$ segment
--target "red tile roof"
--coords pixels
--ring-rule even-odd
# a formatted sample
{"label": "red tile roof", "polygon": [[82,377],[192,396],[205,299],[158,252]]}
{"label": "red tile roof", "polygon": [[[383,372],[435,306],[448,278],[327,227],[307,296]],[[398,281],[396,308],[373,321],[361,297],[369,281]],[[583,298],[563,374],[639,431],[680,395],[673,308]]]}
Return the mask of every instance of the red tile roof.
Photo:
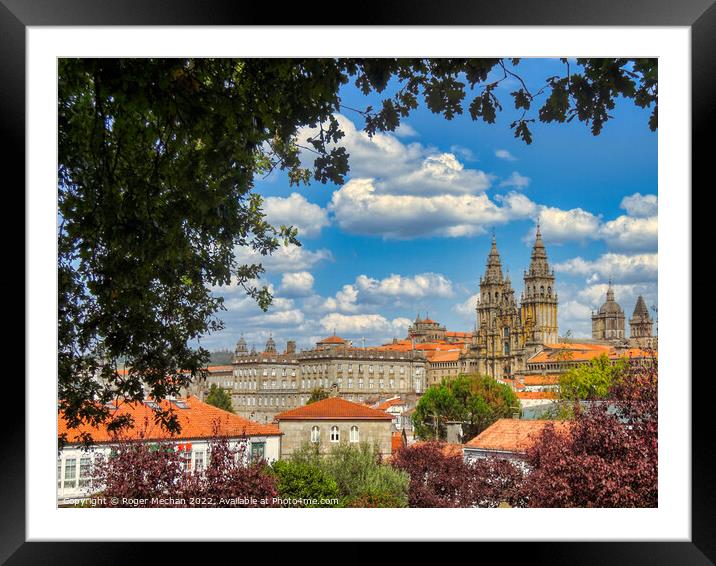
{"label": "red tile roof", "polygon": [[460,352],[458,351],[437,351],[431,352],[428,356],[428,360],[431,362],[450,362],[459,360]]}
{"label": "red tile roof", "polygon": [[465,444],[466,448],[523,453],[533,445],[546,426],[554,426],[557,432],[565,432],[572,424],[568,421],[530,420],[511,419],[499,419],[480,434]]}
{"label": "red tile roof", "polygon": [[523,380],[524,384],[529,386],[542,385],[558,385],[560,380],[560,375],[526,375]]}
{"label": "red tile roof", "polygon": [[392,420],[393,416],[380,410],[375,409],[337,397],[331,397],[304,406],[289,410],[279,414],[274,417],[276,421],[287,420],[315,420],[319,419],[332,420]]}
{"label": "red tile roof", "polygon": [[515,393],[518,399],[557,399],[557,393],[553,391],[518,391]]}
{"label": "red tile roof", "polygon": [[406,403],[399,397],[395,397],[397,398],[389,399],[381,403],[373,408],[384,411],[393,406],[399,405],[403,405]]}
{"label": "red tile roof", "polygon": [[[181,426],[181,432],[177,435],[173,435],[154,422],[154,410],[145,403],[120,403],[115,416],[130,414],[133,418],[134,424],[133,428],[121,432],[119,438],[129,440],[153,440],[168,439],[177,440],[215,437],[215,426],[218,426],[218,434],[233,437],[256,436],[270,436],[283,434],[276,425],[257,423],[202,402],[198,398],[191,396],[185,400],[187,408],[180,408],[172,404]],[[105,426],[97,427],[82,425],[78,428],[70,429],[61,411],[58,415],[58,434],[67,433],[67,443],[78,442],[82,433],[90,433],[95,443],[118,441],[117,436],[108,432]],[[170,407],[170,401],[163,401],[159,404],[164,411]]]}
{"label": "red tile roof", "polygon": [[332,335],[332,336],[326,338],[317,343],[321,344],[341,344],[346,343],[346,341],[336,335]]}

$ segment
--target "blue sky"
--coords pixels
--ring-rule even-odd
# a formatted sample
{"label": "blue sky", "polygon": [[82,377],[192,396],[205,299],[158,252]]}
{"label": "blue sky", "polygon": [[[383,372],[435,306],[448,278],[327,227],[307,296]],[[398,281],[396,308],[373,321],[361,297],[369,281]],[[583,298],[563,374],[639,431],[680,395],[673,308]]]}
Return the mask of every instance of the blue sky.
{"label": "blue sky", "polygon": [[[494,228],[504,268],[509,268],[517,298],[522,290],[522,270],[528,266],[534,228],[539,217],[549,257],[557,278],[560,335],[571,329],[573,336],[590,336],[590,312],[603,302],[608,280],[613,279],[616,297],[629,318],[638,295],[643,293],[648,305],[657,305],[657,134],[647,129],[649,110],[636,108],[630,101],[620,100],[600,135],[595,137],[583,123],[531,125],[535,141],[529,146],[514,138],[508,125],[518,116],[509,94],[518,84],[511,78],[502,83],[497,94],[504,106],[493,125],[472,121],[467,113],[449,121],[421,106],[393,134],[379,134],[371,140],[362,132],[363,116],[345,108],[338,117],[347,136],[340,142],[349,150],[351,170],[343,186],[314,184],[290,188],[285,174],[276,173],[255,187],[265,198],[265,210],[271,222],[298,226],[302,248],[281,249],[270,258],[256,258],[245,250],[236,250],[239,261],[262,262],[268,270],[262,279],[274,290],[274,304],[264,315],[235,287],[214,290],[226,299],[227,311],[220,314],[227,328],[201,341],[206,348],[232,348],[241,333],[260,350],[271,332],[281,348],[287,339],[295,339],[302,348],[333,332],[359,343],[378,344],[404,335],[408,324],[420,311],[458,331],[471,330],[475,325],[474,302]],[[547,76],[564,73],[562,64],[554,60],[523,60],[516,69],[531,87],[541,85]],[[355,108],[375,107],[380,97],[363,95],[350,84],[341,91],[343,105]],[[314,159],[304,155],[307,166]]]}

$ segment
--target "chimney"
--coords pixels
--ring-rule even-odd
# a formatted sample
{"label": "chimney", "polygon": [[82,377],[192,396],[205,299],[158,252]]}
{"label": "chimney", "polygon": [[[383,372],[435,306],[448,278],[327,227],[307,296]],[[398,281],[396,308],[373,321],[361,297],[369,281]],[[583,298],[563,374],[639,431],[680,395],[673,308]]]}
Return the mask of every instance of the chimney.
{"label": "chimney", "polygon": [[462,444],[462,438],[463,434],[462,427],[462,422],[458,421],[449,421],[445,424],[447,425],[447,437],[446,439],[448,443]]}
{"label": "chimney", "polygon": [[287,342],[286,353],[289,354],[295,354],[296,350],[296,343],[294,340],[290,340]]}

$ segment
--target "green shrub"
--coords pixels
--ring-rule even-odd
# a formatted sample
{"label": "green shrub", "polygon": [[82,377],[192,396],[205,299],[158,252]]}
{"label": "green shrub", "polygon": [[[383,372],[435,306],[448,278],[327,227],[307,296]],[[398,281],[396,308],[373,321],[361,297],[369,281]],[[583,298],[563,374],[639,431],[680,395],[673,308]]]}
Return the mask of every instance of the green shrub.
{"label": "green shrub", "polygon": [[272,471],[276,477],[279,495],[282,500],[290,500],[290,502],[283,502],[283,506],[298,507],[334,507],[336,504],[326,504],[326,500],[339,498],[339,493],[336,481],[319,466],[291,460],[279,460],[272,465]]}

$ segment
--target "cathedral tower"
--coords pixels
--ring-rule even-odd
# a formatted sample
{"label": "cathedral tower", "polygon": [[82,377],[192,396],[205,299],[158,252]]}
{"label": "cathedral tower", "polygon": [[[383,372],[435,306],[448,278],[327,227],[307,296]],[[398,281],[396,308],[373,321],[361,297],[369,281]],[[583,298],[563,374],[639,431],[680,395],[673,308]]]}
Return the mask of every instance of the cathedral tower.
{"label": "cathedral tower", "polygon": [[638,298],[633,314],[629,322],[630,326],[630,338],[651,338],[652,336],[653,322],[649,314],[649,311],[641,294]]}
{"label": "cathedral tower", "polygon": [[480,280],[480,294],[477,306],[477,319],[476,342],[479,352],[477,356],[479,361],[478,372],[495,377],[510,376],[516,368],[514,359],[517,351],[521,346],[521,338],[519,314],[509,276],[503,277],[500,256],[497,248],[495,236],[493,234],[492,245],[488,257],[485,274]]}
{"label": "cathedral tower", "polygon": [[521,304],[522,323],[527,331],[526,343],[537,344],[554,343],[558,342],[558,323],[557,319],[558,299],[555,289],[555,280],[554,271],[549,268],[545,245],[542,239],[540,227],[538,223],[529,269],[524,274],[524,289]]}
{"label": "cathedral tower", "polygon": [[592,338],[595,340],[603,340],[607,341],[616,340],[623,340],[625,337],[625,316],[622,307],[615,301],[614,294],[610,279],[606,296],[606,300],[597,313],[592,313]]}

